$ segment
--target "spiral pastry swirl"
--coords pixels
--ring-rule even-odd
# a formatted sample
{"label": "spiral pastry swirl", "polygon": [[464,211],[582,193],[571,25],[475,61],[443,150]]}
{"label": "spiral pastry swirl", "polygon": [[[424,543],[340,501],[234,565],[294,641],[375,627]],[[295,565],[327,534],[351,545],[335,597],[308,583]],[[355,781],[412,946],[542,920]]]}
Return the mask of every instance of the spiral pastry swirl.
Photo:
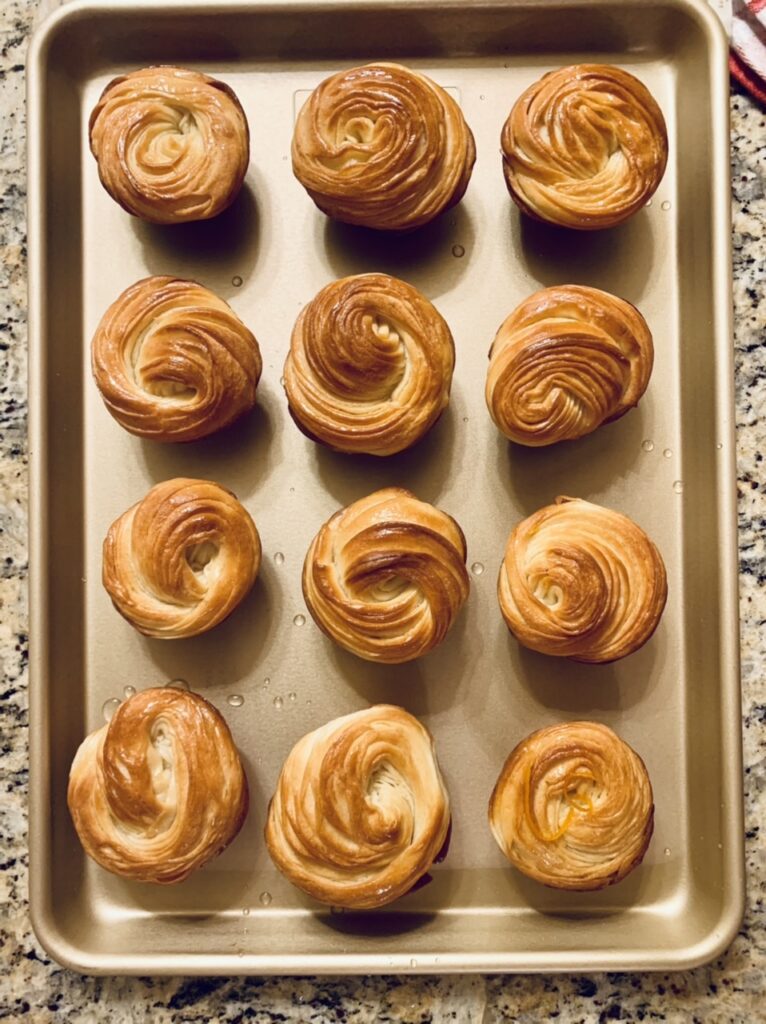
{"label": "spiral pastry swirl", "polygon": [[459,201],[467,188],[475,158],[474,139],[457,104],[447,92],[424,75],[395,63],[379,62],[339,72],[319,84],[298,114],[292,145],[293,172],[322,212],[337,220],[383,230],[405,230],[419,227]]}
{"label": "spiral pastry swirl", "polygon": [[501,325],[491,348],[485,395],[489,411],[496,425],[510,440],[528,446],[542,446],[581,437],[618,418],[636,405],[647,387],[653,364],[653,342],[648,326],[636,308],[624,300],[594,288],[569,285],[541,289],[520,304]]}
{"label": "spiral pastry swirl", "polygon": [[194,441],[223,428],[254,406],[262,365],[258,341],[224,301],[196,282],[168,277],[152,277],[137,282],[120,295],[104,315],[93,338],[91,350],[94,379],[110,414],[127,430],[140,437],[169,442]]}
{"label": "spiral pastry swirl", "polygon": [[424,726],[404,709],[388,705],[379,705],[337,719],[304,736],[294,747],[284,763],[268,812],[265,834],[267,846],[276,867],[294,884],[322,903],[367,910],[387,904],[406,894],[428,870],[445,845],[450,825],[449,800],[436,758],[432,738]]}
{"label": "spiral pastry swirl", "polygon": [[469,592],[465,538],[454,518],[413,496],[408,490],[392,487],[377,491],[339,511],[324,524],[308,549],[303,570],[303,593],[310,612],[318,626],[339,645],[366,660],[400,664],[425,655],[445,638]]}
{"label": "spiral pastry swirl", "polygon": [[501,135],[505,179],[510,194],[522,211],[536,218],[570,228],[589,230],[612,227],[626,220],[646,204],[661,182],[667,160],[667,134],[663,114],[648,89],[630,73],[607,65],[583,64],[565,67],[547,74],[524,92],[512,108]]}
{"label": "spiral pastry swirl", "polygon": [[68,790],[68,805],[78,835],[87,854],[106,870],[131,880],[164,884],[180,882],[224,850],[238,834],[248,811],[248,786],[239,755],[226,722],[213,706],[196,694],[172,688],[155,688],[142,691],[122,703],[109,723],[89,735],[79,747],[71,768]]}
{"label": "spiral pastry swirl", "polygon": [[235,198],[243,183],[249,160],[249,131],[246,117],[234,92],[226,84],[201,73],[171,66],[161,66],[142,69],[114,79],[105,88],[89,119],[90,148],[97,162],[100,179],[106,190],[127,212],[151,223],[168,224],[208,219],[223,211]]}
{"label": "spiral pastry swirl", "polygon": [[612,662],[636,651],[651,637],[663,613],[667,595],[666,571],[660,553],[642,529],[624,515],[580,499],[559,497],[554,504],[543,508],[517,525],[510,534],[499,576],[498,597],[505,622],[523,646],[545,654],[570,657],[583,663]]}
{"label": "spiral pastry swirl", "polygon": [[144,498],[121,515],[111,526],[103,545],[103,583],[118,612],[144,635],[164,639],[187,637],[206,632],[226,618],[249,592],[257,575],[261,558],[261,545],[256,527],[247,511],[228,490],[210,481],[178,478],[155,485]]}
{"label": "spiral pastry swirl", "polygon": [[493,791],[489,807],[490,827],[499,846],[510,862],[525,875],[553,888],[573,890],[595,890],[623,880],[642,860],[652,836],[654,812],[653,795],[648,773],[641,758],[607,726],[592,722],[580,721],[557,724],[534,732],[516,746],[508,758]]}
{"label": "spiral pastry swirl", "polygon": [[454,344],[448,325],[428,300],[409,284],[384,274],[370,273],[345,278],[326,285],[302,311],[295,326],[284,372],[284,384],[292,417],[308,436],[339,451],[388,456],[411,446],[429,430],[448,403],[454,362]]}

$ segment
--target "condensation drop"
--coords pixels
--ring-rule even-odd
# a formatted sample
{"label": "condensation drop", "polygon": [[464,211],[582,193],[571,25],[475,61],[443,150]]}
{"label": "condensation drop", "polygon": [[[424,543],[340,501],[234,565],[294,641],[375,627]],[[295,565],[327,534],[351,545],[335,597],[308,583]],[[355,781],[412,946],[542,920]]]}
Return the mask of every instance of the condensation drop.
{"label": "condensation drop", "polygon": [[172,680],[166,684],[166,688],[173,688],[188,691],[189,689],[189,685],[186,680],[181,678],[177,678]]}
{"label": "condensation drop", "polygon": [[418,963],[416,959],[411,957],[410,962],[410,967],[414,969],[415,968],[417,967]]}
{"label": "condensation drop", "polygon": [[276,709],[281,709],[283,706],[283,698],[277,695],[273,699],[273,704]]}
{"label": "condensation drop", "polygon": [[250,914],[250,909],[249,907],[245,907],[242,911],[243,916],[249,916]]}
{"label": "condensation drop", "polygon": [[232,285],[236,287],[241,287],[243,283],[242,277],[237,275],[232,278]]}
{"label": "condensation drop", "polygon": [[305,624],[306,619],[304,615],[299,613],[295,615],[293,621],[294,625],[299,627]]}
{"label": "condensation drop", "polygon": [[655,446],[653,440],[647,439],[642,442],[642,448],[645,452],[649,452],[653,451]]}
{"label": "condensation drop", "polygon": [[464,416],[463,418],[463,422],[466,423],[470,422],[469,421],[469,417],[468,416]]}
{"label": "condensation drop", "polygon": [[259,898],[259,902],[264,906],[269,906],[272,901],[272,895],[267,891],[265,891],[260,894]]}
{"label": "condensation drop", "polygon": [[104,718],[106,722],[110,722],[122,702],[120,699],[115,697],[116,698],[111,698],[105,701],[102,709]]}
{"label": "condensation drop", "polygon": [[244,703],[244,697],[239,694],[232,694],[227,697],[227,702],[230,706],[235,707],[241,707]]}
{"label": "condensation drop", "polygon": [[663,211],[667,211],[671,209],[671,204],[670,202],[666,200],[661,203],[661,208]]}
{"label": "condensation drop", "polygon": [[271,682],[271,681],[270,677],[265,677],[264,681],[263,682],[263,687],[264,689],[269,687]]}
{"label": "condensation drop", "polygon": [[288,701],[292,703],[295,703],[297,699],[297,694],[294,692],[290,692],[288,695]]}
{"label": "condensation drop", "polygon": [[244,951],[238,951],[238,954],[237,954],[239,958],[244,958],[245,954],[244,955]]}
{"label": "condensation drop", "polygon": [[647,207],[651,207],[653,202],[651,198],[646,202],[645,206]]}
{"label": "condensation drop", "polygon": [[312,704],[312,703],[311,699],[307,699],[305,703],[306,703],[307,706],[311,706]]}
{"label": "condensation drop", "polygon": [[485,568],[483,563],[479,562],[474,562],[471,566],[471,570],[474,574],[478,576],[483,573]]}
{"label": "condensation drop", "polygon": [[666,448],[663,452],[663,454],[664,458],[668,459],[672,457],[672,450],[668,448]]}
{"label": "condensation drop", "polygon": [[717,450],[721,450],[723,448],[723,444],[719,442],[719,443],[716,444],[716,448]]}
{"label": "condensation drop", "polygon": [[671,852],[670,848],[669,847],[665,847],[664,852],[663,850],[665,857],[670,856]]}
{"label": "condensation drop", "polygon": [[280,379],[280,384],[283,388],[285,385],[285,379],[283,375]]}
{"label": "condensation drop", "polygon": [[485,96],[481,94],[480,94],[479,98],[482,102],[485,98]]}
{"label": "condensation drop", "polygon": [[463,257],[465,253],[465,247],[459,244],[457,244],[452,246],[452,255],[457,258]]}
{"label": "condensation drop", "polygon": [[130,698],[136,694],[136,688],[130,685],[126,685],[123,690],[125,698]]}
{"label": "condensation drop", "polygon": [[274,556],[274,560],[275,564],[280,565],[284,564],[285,557],[282,552],[276,552]]}
{"label": "condensation drop", "polygon": [[679,494],[683,492],[684,485],[682,480],[678,480],[673,483],[672,487],[674,492]]}
{"label": "condensation drop", "polygon": [[292,485],[289,489],[290,494],[295,492],[295,489]]}

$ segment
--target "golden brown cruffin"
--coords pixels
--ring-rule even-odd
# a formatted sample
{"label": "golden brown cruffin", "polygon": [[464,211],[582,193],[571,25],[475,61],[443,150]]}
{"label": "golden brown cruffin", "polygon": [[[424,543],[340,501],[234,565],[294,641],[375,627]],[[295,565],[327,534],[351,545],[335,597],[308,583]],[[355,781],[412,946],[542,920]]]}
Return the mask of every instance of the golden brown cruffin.
{"label": "golden brown cruffin", "polygon": [[603,424],[619,418],[636,405],[647,387],[653,364],[654,353],[651,333],[641,313],[627,301],[595,288],[565,284],[540,290],[521,303],[502,324],[491,347],[485,397],[493,421],[508,439],[527,446],[542,446],[583,437]]}
{"label": "golden brown cruffin", "polygon": [[307,606],[318,626],[337,644],[366,660],[397,664],[423,656],[442,642],[469,594],[465,538],[454,518],[401,488],[388,487],[363,498],[334,514],[322,527],[310,545],[303,568],[303,591]]}
{"label": "golden brown cruffin", "polygon": [[106,86],[89,120],[90,148],[97,162],[100,179],[108,193],[129,213],[152,223],[169,224],[212,218],[229,206],[241,189],[249,161],[249,128],[242,108],[231,87],[204,74],[172,66],[152,66],[116,78]]}
{"label": "golden brown cruffin", "polygon": [[548,655],[569,657],[581,662],[594,663],[612,662],[634,652],[650,638],[657,626],[666,603],[667,585],[665,566],[659,551],[640,527],[620,513],[580,499],[559,497],[554,504],[544,507],[517,525],[509,536],[498,580],[498,597],[505,622],[523,646]]}
{"label": "golden brown cruffin", "polygon": [[265,834],[268,850],[278,869],[294,884],[322,903],[357,909],[369,909],[388,904],[406,894],[424,876],[445,847],[450,825],[449,799],[436,758],[432,736],[418,720],[398,706],[379,705],[338,718],[301,738],[284,763],[268,812]]}
{"label": "golden brown cruffin", "polygon": [[262,365],[258,342],[225,301],[197,282],[165,276],[144,278],[125,290],[104,314],[94,336],[91,349],[93,376],[109,412],[125,429],[138,436],[168,442],[197,440],[225,427],[254,406]]}
{"label": "golden brown cruffin", "polygon": [[383,456],[400,452],[418,441],[434,424],[448,403],[455,356],[453,339],[447,324],[431,303],[411,285],[384,274],[370,273],[347,277],[325,286],[301,312],[295,325],[284,371],[284,384],[292,417],[306,435],[339,451]]}
{"label": "golden brown cruffin", "polygon": [[506,761],[489,803],[489,823],[496,841],[509,861],[526,876],[553,888],[582,891],[600,889],[624,879],[643,859],[653,832],[654,809],[652,788],[644,763],[636,753],[607,726],[585,720],[558,724],[536,731],[517,745]]}
{"label": "golden brown cruffin", "polygon": [[395,63],[378,62],[336,73],[322,82],[312,93],[297,116],[292,145],[293,172],[319,208],[330,217],[343,222],[384,230],[407,230],[421,226],[460,201],[467,187],[476,155],[473,136],[456,102],[445,90],[424,75]]}
{"label": "golden brown cruffin", "polygon": [[667,161],[667,132],[662,112],[646,87],[630,73],[609,65],[583,64],[564,67],[547,74],[528,88],[516,101],[502,131],[501,140],[505,179],[511,196],[522,211],[541,220],[571,228],[590,230],[612,227],[627,219],[645,205],[660,184]]}
{"label": "golden brown cruffin", "polygon": [[250,591],[262,560],[259,534],[249,514],[232,493],[215,482],[178,477],[155,486],[111,525],[103,545],[103,583],[117,610],[142,634],[161,639],[188,637],[208,631],[226,618]]}
{"label": "golden brown cruffin", "polygon": [[248,786],[240,758],[226,722],[210,703],[193,693],[173,688],[152,688],[137,693],[119,706],[110,722],[90,734],[80,745],[71,767],[68,790],[68,804],[78,836],[87,854],[106,870],[131,880],[164,884],[179,883],[224,850],[238,834],[248,811]]}

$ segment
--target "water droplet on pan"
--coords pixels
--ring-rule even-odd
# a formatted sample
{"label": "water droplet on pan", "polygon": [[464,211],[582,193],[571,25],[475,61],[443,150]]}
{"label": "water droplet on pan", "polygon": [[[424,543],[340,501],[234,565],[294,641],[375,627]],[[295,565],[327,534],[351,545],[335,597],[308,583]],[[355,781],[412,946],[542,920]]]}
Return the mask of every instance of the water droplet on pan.
{"label": "water droplet on pan", "polygon": [[293,621],[294,625],[299,627],[305,624],[306,620],[304,615],[300,613],[295,615]]}
{"label": "water droplet on pan", "polygon": [[464,246],[459,244],[452,245],[452,255],[457,258],[461,258],[465,255],[465,250]]}
{"label": "water droplet on pan", "polygon": [[106,722],[110,722],[122,702],[120,699],[115,697],[116,698],[111,698],[105,701],[102,708],[104,718]]}
{"label": "water droplet on pan", "polygon": [[483,574],[485,568],[482,562],[474,562],[471,566],[471,570],[473,574],[478,576]]}
{"label": "water droplet on pan", "polygon": [[292,703],[295,703],[297,699],[297,694],[294,692],[290,692],[288,695],[288,701]]}
{"label": "water droplet on pan", "polygon": [[259,897],[259,901],[264,907],[269,906],[272,902],[272,895],[267,891],[263,891]]}
{"label": "water droplet on pan", "polygon": [[673,483],[672,487],[674,492],[679,494],[682,493],[684,488],[683,481],[678,480]]}
{"label": "water droplet on pan", "polygon": [[284,564],[285,557],[282,552],[275,552],[274,558],[275,564],[280,565]]}
{"label": "water droplet on pan", "polygon": [[273,704],[275,708],[279,710],[283,707],[283,698],[280,696],[275,696],[273,700]]}
{"label": "water droplet on pan", "polygon": [[243,283],[243,278],[237,275],[232,278],[232,285],[236,287],[241,287]]}
{"label": "water droplet on pan", "polygon": [[227,697],[227,702],[230,706],[235,707],[241,707],[244,703],[244,697],[239,694],[232,694]]}
{"label": "water droplet on pan", "polygon": [[642,442],[642,448],[645,452],[649,452],[653,451],[655,446],[653,440],[647,439]]}
{"label": "water droplet on pan", "polygon": [[664,458],[668,459],[672,457],[672,450],[668,448],[666,448],[663,452],[663,454]]}
{"label": "water droplet on pan", "polygon": [[667,211],[671,209],[671,204],[670,202],[666,200],[661,203],[661,208],[663,211]]}
{"label": "water droplet on pan", "polygon": [[130,685],[126,685],[123,690],[124,695],[126,698],[130,698],[136,694],[136,688]]}
{"label": "water droplet on pan", "polygon": [[181,678],[177,678],[170,681],[166,684],[166,688],[173,688],[186,691],[190,689],[189,685],[186,680]]}

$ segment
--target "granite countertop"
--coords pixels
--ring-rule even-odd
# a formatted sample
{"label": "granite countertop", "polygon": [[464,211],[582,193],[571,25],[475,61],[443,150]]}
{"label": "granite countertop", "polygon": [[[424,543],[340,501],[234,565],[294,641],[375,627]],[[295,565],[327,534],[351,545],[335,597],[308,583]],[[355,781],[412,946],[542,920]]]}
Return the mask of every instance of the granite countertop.
{"label": "granite countertop", "polygon": [[[359,1024],[376,1021],[488,1024],[495,1022],[647,1020],[716,1022],[765,1021],[766,961],[766,848],[759,830],[766,817],[766,573],[766,479],[761,465],[766,444],[766,304],[763,300],[766,269],[766,113],[745,96],[736,94],[731,98],[734,238],[734,274],[743,707],[748,893],[744,924],[730,949],[712,965],[678,974],[602,974],[589,976],[401,977],[327,979],[83,978],[59,967],[44,953],[32,933],[27,910],[27,558],[26,535],[27,467],[26,410],[26,299],[24,62],[27,39],[39,6],[36,0],[0,0],[0,178],[1,182],[0,453],[1,606],[0,767],[0,1021],[129,1022],[276,1021]],[[41,0],[49,8],[56,0]]]}

